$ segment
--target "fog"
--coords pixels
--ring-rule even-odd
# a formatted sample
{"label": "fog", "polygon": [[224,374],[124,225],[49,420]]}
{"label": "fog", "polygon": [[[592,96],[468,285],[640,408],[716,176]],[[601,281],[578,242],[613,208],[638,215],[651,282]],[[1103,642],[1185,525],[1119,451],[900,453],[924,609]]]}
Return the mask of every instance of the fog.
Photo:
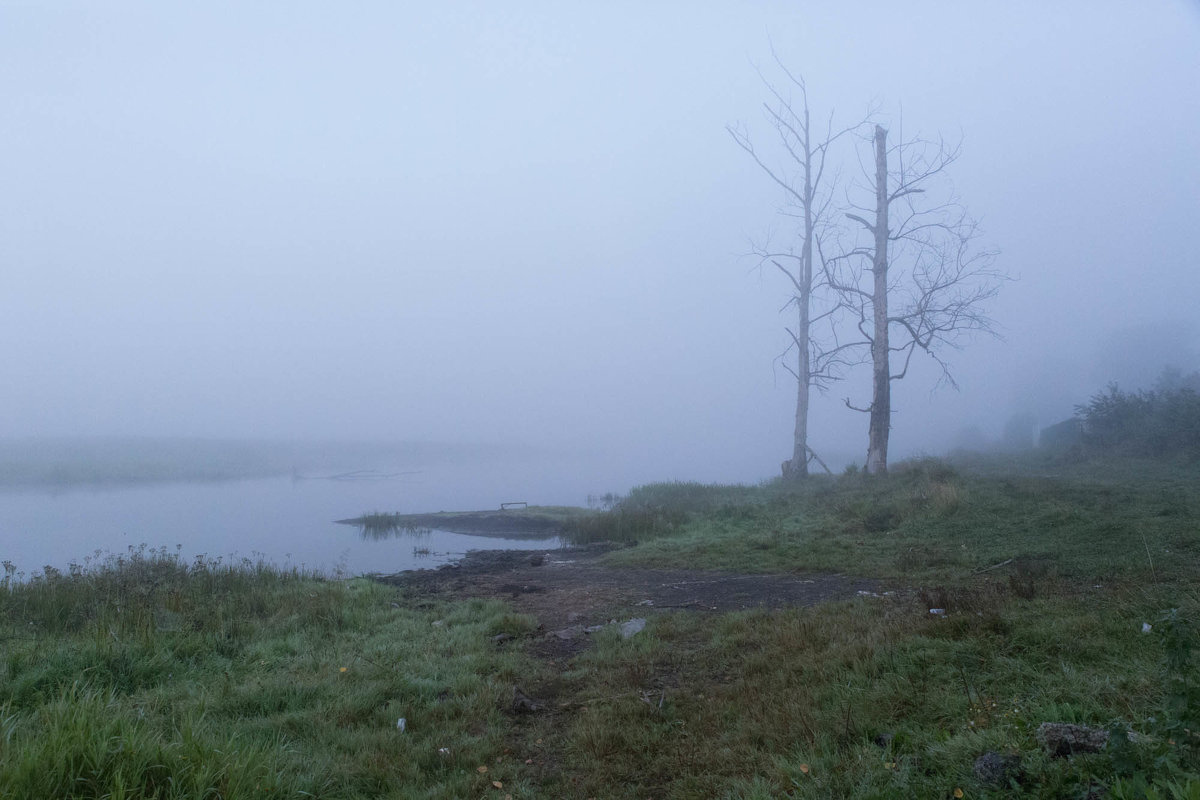
{"label": "fog", "polygon": [[[0,392],[0,437],[115,436],[516,444],[587,456],[614,491],[650,479],[753,481],[775,475],[791,447],[795,383],[774,359],[785,348],[784,284],[745,255],[779,219],[779,194],[730,139],[725,126],[741,123],[766,144],[761,72],[773,76],[772,43],[782,62],[808,79],[814,112],[851,120],[874,102],[893,129],[963,139],[953,182],[1011,278],[992,308],[1002,339],[981,338],[949,356],[960,389],[934,389],[938,372],[926,363],[894,388],[893,458],[952,448],[970,427],[994,437],[1017,412],[1053,424],[1109,381],[1147,386],[1164,365],[1200,369],[1195,233],[1200,215],[1200,5],[1164,0],[1152,3],[424,3],[5,3],[0,10]],[[867,417],[846,409],[843,397],[867,404],[862,374],[815,400],[812,445],[835,464],[863,460]]]}

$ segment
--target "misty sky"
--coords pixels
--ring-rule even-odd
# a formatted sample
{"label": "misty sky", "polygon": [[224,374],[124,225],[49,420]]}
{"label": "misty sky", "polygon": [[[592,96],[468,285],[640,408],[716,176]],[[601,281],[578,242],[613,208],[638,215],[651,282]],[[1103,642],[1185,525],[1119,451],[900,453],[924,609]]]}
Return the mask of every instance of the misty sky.
{"label": "misty sky", "polygon": [[[644,477],[750,480],[773,475],[790,450],[794,386],[772,359],[784,348],[783,284],[742,256],[772,224],[780,197],[729,138],[725,125],[742,122],[766,145],[759,67],[772,76],[771,41],[786,64],[808,78],[814,110],[850,120],[875,101],[892,128],[964,139],[953,181],[1012,281],[993,308],[1005,341],[981,340],[951,357],[962,390],[930,393],[934,372],[924,368],[894,389],[893,455],[943,449],[970,425],[996,435],[1010,414],[1029,411],[1049,425],[1110,380],[1148,384],[1165,363],[1200,369],[1196,243],[1200,209],[1200,3],[1162,0],[1142,2],[286,3],[6,2],[0,17],[0,436],[103,434],[527,442],[600,453]],[[866,454],[866,417],[843,408],[846,394],[865,406],[865,387],[854,381],[816,403],[813,445],[836,461]]]}

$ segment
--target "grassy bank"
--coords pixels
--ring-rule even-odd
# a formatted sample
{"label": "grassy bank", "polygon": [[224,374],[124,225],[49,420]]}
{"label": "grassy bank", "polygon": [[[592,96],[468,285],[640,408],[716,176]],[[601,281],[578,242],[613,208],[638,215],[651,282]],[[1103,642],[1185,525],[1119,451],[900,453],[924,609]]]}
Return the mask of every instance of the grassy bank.
{"label": "grassy bank", "polygon": [[[571,731],[576,769],[593,780],[587,791],[598,796],[620,796],[603,788],[615,768],[637,796],[820,797],[1099,797],[1199,797],[1200,683],[1190,649],[1200,643],[1192,624],[1200,607],[1200,471],[1194,466],[1129,461],[1065,465],[1031,457],[1019,462],[994,460],[956,465],[930,459],[904,465],[882,480],[861,476],[817,477],[800,485],[722,486],[659,484],[638,488],[611,512],[585,521],[573,532],[578,539],[614,538],[631,545],[606,557],[614,565],[674,566],[683,564],[753,572],[826,570],[879,578],[892,593],[813,608],[707,617],[684,615],[659,616],[641,650],[599,648],[579,661],[577,692],[599,699],[577,718]],[[1065,759],[1047,757],[1035,737],[1041,722],[1068,722],[1143,734],[1137,744]],[[977,777],[973,761],[987,751],[1020,758],[1020,771],[998,785]],[[647,704],[633,686],[665,702]]]}
{"label": "grassy bank", "polygon": [[1181,466],[1149,461],[1063,465],[1030,456],[1026,461],[978,461],[961,466],[931,458],[902,464],[883,480],[860,475],[816,476],[799,486],[772,482],[758,486],[706,486],[695,484],[655,484],[637,489],[614,511],[593,517],[573,532],[578,540],[605,538],[638,543],[612,556],[613,563],[654,566],[678,564],[751,571],[826,570],[912,583],[957,581],[1011,559],[998,574],[1098,582],[1120,580],[1153,583],[1200,579],[1200,465]]}
{"label": "grassy bank", "polygon": [[[1200,798],[1200,683],[1196,663],[1200,529],[1200,471],[1194,466],[1129,461],[1066,465],[1028,460],[961,464],[922,460],[881,480],[852,475],[749,487],[660,484],[639,488],[611,511],[575,517],[570,533],[579,540],[616,539],[627,545],[604,556],[611,565],[693,567],[758,572],[834,571],[879,579],[878,593],[814,607],[724,614],[639,608],[649,625],[632,639],[606,628],[579,654],[553,662],[534,620],[505,601],[410,593],[362,580],[336,581],[249,564],[181,563],[165,553],[135,553],[84,572],[50,576],[0,592],[0,797],[247,797],[738,798]],[[1122,734],[1100,753],[1051,758],[1036,740],[1041,722],[1071,722]],[[988,751],[1020,761],[999,783],[976,775],[974,761]],[[510,714],[514,683],[545,706],[539,714]]]}

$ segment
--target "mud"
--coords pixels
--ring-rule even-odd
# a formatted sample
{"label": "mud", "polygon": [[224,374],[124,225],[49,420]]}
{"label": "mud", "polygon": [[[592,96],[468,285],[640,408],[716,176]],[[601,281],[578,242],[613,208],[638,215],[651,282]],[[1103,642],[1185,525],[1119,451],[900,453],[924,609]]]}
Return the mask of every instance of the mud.
{"label": "mud", "polygon": [[599,545],[544,551],[475,551],[456,564],[434,569],[401,573],[379,579],[405,588],[415,594],[434,594],[458,598],[485,597],[506,599],[517,611],[535,616],[545,631],[554,631],[574,625],[587,626],[651,613],[656,609],[676,609],[713,613],[747,609],[804,606],[852,597],[861,591],[877,591],[878,585],[873,581],[836,574],[743,574],[703,570],[612,567],[599,562],[612,546]]}

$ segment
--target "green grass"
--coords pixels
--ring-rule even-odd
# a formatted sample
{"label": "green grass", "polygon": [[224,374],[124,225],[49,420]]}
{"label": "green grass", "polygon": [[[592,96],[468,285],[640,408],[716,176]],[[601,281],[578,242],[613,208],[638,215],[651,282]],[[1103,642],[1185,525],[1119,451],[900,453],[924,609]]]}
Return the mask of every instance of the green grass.
{"label": "green grass", "polygon": [[[580,539],[606,535],[630,545],[606,556],[608,564],[625,566],[695,566],[744,572],[832,571],[881,579],[895,594],[814,608],[703,617],[683,614],[658,616],[637,648],[611,638],[578,660],[573,689],[586,703],[568,733],[571,771],[588,796],[861,798],[984,796],[1086,797],[1094,787],[1110,787],[1113,797],[1190,797],[1200,793],[1197,726],[1200,714],[1200,682],[1194,658],[1171,674],[1161,618],[1172,607],[1189,624],[1200,610],[1200,466],[1124,460],[1062,465],[1033,454],[1024,458],[952,464],[930,458],[901,465],[885,478],[850,475],[746,487],[659,484],[644,487],[591,524]],[[1038,748],[1035,727],[1044,721],[1127,727],[1148,736],[1130,753],[1050,759]],[[1020,754],[1025,775],[1019,787],[988,787],[973,777],[973,760],[987,750]],[[1188,716],[1188,725],[1166,726],[1172,714]]]}
{"label": "green grass", "polygon": [[[611,634],[576,661],[570,680],[581,706],[568,728],[564,747],[577,796],[605,797],[853,798],[948,797],[959,787],[970,797],[1072,797],[1095,778],[1106,785],[1115,778],[1109,754],[1050,760],[1039,749],[1034,732],[1041,721],[1065,721],[1104,727],[1117,719],[1143,732],[1162,705],[1161,647],[1139,630],[1143,619],[1155,620],[1166,602],[1182,602],[1189,615],[1200,607],[1196,593],[1168,598],[1136,591],[1098,594],[1083,604],[1068,596],[1025,599],[995,588],[961,599],[945,618],[932,617],[917,599],[863,599],[819,608],[745,612],[711,617],[682,613],[656,617],[643,640],[626,642]],[[975,759],[987,750],[1021,754],[1025,778],[1021,792],[981,786],[971,771]],[[1179,777],[1189,753],[1160,741],[1141,756],[1147,770],[1156,757],[1176,767],[1159,766],[1164,775]],[[555,786],[543,796],[566,796],[566,786]]]}
{"label": "green grass", "polygon": [[[4,653],[0,669],[0,796],[33,798],[462,797],[515,774],[502,759],[508,725],[502,710],[514,681],[534,670],[520,650],[497,648],[492,635],[525,632],[532,623],[497,602],[403,604],[396,590],[364,580],[332,581],[257,565],[183,564],[165,554],[136,552],[88,571],[45,578],[0,592],[0,631]],[[488,782],[475,770],[492,764]],[[399,717],[407,718],[406,732],[396,730]]]}
{"label": "green grass", "polygon": [[[1091,470],[1035,462],[1022,464],[1023,470],[991,474],[928,459],[901,465],[883,480],[862,476],[818,477],[790,486],[777,481],[755,487],[711,487],[704,502],[704,486],[664,484],[645,488],[635,509],[620,506],[592,525],[599,530],[627,523],[619,539],[638,543],[609,557],[612,564],[658,566],[681,564],[742,571],[834,571],[911,583],[958,581],[1012,558],[1012,567],[1004,572],[1096,582],[1113,580],[1164,581],[1200,579],[1200,466],[1182,470],[1151,462],[1106,463]],[[695,502],[700,512],[686,510],[688,502]]]}

